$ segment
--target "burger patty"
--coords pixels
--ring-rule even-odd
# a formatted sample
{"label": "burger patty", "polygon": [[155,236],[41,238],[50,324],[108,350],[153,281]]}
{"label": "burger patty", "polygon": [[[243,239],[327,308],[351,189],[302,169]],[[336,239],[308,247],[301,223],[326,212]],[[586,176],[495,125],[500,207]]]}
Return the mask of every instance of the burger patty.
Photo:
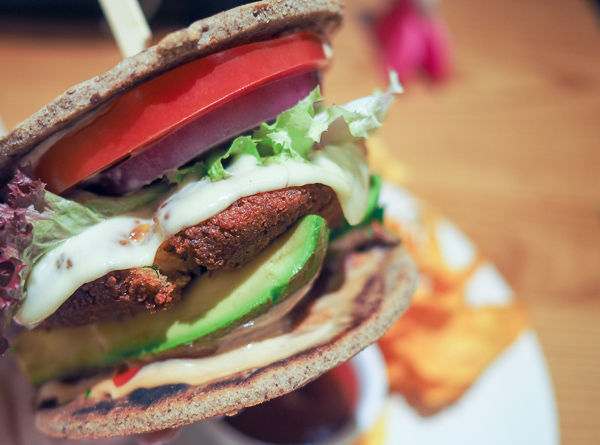
{"label": "burger patty", "polygon": [[329,227],[335,227],[341,220],[342,210],[334,191],[330,187],[320,184],[311,184],[303,186],[262,193],[239,199],[224,211],[199,224],[189,227],[170,237],[169,241],[179,254],[187,255],[200,265],[210,270],[222,269],[227,270],[237,269],[251,260],[272,241],[288,229],[301,218],[310,214],[320,215],[327,220]]}
{"label": "burger patty", "polygon": [[144,267],[110,272],[102,277],[83,285],[49,317],[45,319],[41,326],[47,328],[70,326],[80,326],[117,315],[127,315],[143,309],[155,310],[167,308],[174,302],[180,299],[180,292],[179,288],[153,267]]}
{"label": "burger patty", "polygon": [[334,191],[329,187],[318,183],[299,187],[292,187],[241,198],[222,212],[197,225],[187,228],[172,236],[161,247],[157,253],[153,267],[136,268],[111,272],[93,281],[83,285],[53,314],[40,325],[46,328],[86,325],[102,319],[128,315],[141,310],[158,310],[167,309],[181,297],[180,289],[188,283],[192,276],[200,273],[202,269],[214,270],[218,269],[233,270],[247,263],[276,238],[282,234],[301,218],[310,214],[318,214],[326,219],[330,227],[334,227],[342,220],[342,210]]}

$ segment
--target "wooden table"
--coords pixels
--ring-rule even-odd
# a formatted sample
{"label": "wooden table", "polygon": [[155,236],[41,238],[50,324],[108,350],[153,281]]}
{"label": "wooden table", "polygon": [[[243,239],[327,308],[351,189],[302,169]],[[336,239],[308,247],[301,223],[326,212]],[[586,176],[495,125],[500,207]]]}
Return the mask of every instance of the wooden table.
{"label": "wooden table", "polygon": [[[447,22],[455,42],[455,73],[449,81],[440,85],[420,80],[406,85],[406,93],[398,99],[382,131],[383,140],[406,164],[409,174],[406,184],[413,192],[434,204],[462,228],[493,261],[523,301],[529,306],[533,327],[537,331],[552,374],[558,405],[562,443],[567,444],[600,444],[599,404],[600,400],[600,37],[598,17],[591,4],[581,1],[548,0],[544,2],[455,0],[442,2],[441,13]],[[348,25],[336,40],[337,61],[329,79],[329,92],[345,100],[367,92],[385,80],[372,66],[377,63],[371,42],[365,42],[365,31],[355,26],[363,11],[375,8],[386,2],[351,2]]]}
{"label": "wooden table", "polygon": [[[600,444],[600,425],[597,418],[600,404],[600,40],[597,16],[592,5],[581,0],[567,2],[562,0],[482,2],[475,0],[442,1],[441,9],[454,37],[455,71],[450,80],[439,85],[422,80],[411,82],[393,109],[380,136],[408,168],[407,186],[416,194],[433,203],[470,236],[495,263],[521,299],[529,305],[533,326],[539,335],[554,382],[563,444]],[[83,29],[64,29],[59,34],[42,26],[34,33],[25,35],[3,21],[0,27],[0,114],[8,128],[72,85],[109,69],[121,58],[109,35]],[[365,11],[375,11],[386,2],[382,0],[348,1],[347,24],[335,40],[336,58],[325,85],[329,100],[343,102],[384,86],[386,80],[377,64],[378,55],[360,19]]]}

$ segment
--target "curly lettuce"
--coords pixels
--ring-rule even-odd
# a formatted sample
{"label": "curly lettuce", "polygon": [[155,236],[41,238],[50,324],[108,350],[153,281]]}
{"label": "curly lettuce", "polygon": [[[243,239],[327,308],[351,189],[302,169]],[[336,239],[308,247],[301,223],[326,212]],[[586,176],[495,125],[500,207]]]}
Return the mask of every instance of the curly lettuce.
{"label": "curly lettuce", "polygon": [[318,104],[322,99],[319,86],[294,107],[278,116],[275,122],[271,124],[264,123],[249,136],[241,136],[235,139],[229,148],[210,157],[207,164],[209,176],[214,182],[229,177],[223,164],[227,159],[244,154],[252,155],[258,160],[260,165],[292,159],[298,162],[306,162],[315,144],[328,145],[342,145],[349,142],[367,138],[371,132],[380,127],[395,94],[403,92],[396,75],[393,71],[390,75],[390,86],[386,92],[376,92],[370,96],[356,100],[342,106],[333,105],[319,110]]}
{"label": "curly lettuce", "polygon": [[45,184],[38,180],[32,180],[25,171],[19,170],[2,192],[0,207],[0,357],[7,350],[8,344],[5,334],[8,324],[16,312],[23,297],[23,291],[31,266],[42,256],[67,239],[80,233],[87,228],[110,217],[140,208],[154,202],[167,191],[170,186],[165,183],[159,183],[141,191],[122,198],[101,197],[87,192],[77,193],[77,201],[59,196],[45,190]]}
{"label": "curly lettuce", "polygon": [[45,205],[44,197],[45,193],[44,186],[40,181],[33,181],[20,170],[2,192],[3,202],[0,206],[0,357],[7,350],[8,344],[5,334],[8,324],[21,300],[21,276],[27,265],[23,257],[24,253],[32,244],[34,235],[33,222],[42,218]]}

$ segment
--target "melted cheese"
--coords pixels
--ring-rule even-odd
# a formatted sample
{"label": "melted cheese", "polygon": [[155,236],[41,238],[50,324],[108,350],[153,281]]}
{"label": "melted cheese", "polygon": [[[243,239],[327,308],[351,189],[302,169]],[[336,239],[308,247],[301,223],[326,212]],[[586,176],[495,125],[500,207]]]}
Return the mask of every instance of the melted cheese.
{"label": "melted cheese", "polygon": [[358,224],[364,216],[368,191],[368,167],[358,146],[353,145],[346,147],[329,146],[314,152],[307,164],[290,160],[277,164],[258,166],[255,157],[247,155],[242,156],[226,171],[233,176],[225,180],[213,182],[207,178],[188,184],[166,201],[157,212],[156,219],[166,233],[176,233],[182,229],[203,221],[224,210],[240,198],[267,191],[277,190],[289,187],[317,183],[328,185],[336,192],[346,218],[350,224]]}
{"label": "melted cheese", "polygon": [[67,240],[45,255],[33,266],[26,285],[27,296],[16,317],[17,322],[32,328],[50,315],[82,285],[101,277],[111,271],[152,265],[157,249],[170,236],[185,228],[199,223],[221,212],[240,198],[283,188],[318,183],[330,186],[335,192],[341,204],[344,215],[350,224],[360,223],[366,210],[369,182],[369,171],[363,149],[355,143],[345,146],[326,146],[312,152],[308,162],[297,162],[292,160],[260,166],[254,157],[247,155],[240,156],[227,168],[229,178],[214,182],[206,179],[186,184],[164,202],[153,217],[145,219],[131,216],[124,216],[108,219]]}

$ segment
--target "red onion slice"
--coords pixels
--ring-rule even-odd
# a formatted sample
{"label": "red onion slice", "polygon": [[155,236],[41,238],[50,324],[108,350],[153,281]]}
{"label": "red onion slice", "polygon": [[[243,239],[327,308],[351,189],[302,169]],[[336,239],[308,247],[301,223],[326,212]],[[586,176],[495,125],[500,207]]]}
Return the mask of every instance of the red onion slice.
{"label": "red onion slice", "polygon": [[155,141],[142,150],[138,150],[125,160],[114,166],[97,174],[88,184],[118,195],[133,191],[163,176],[166,171],[173,170],[202,155],[220,143],[254,128],[263,122],[271,120],[283,112],[293,107],[319,84],[319,74],[316,70],[281,79],[257,88],[234,99],[197,118],[186,125]]}

